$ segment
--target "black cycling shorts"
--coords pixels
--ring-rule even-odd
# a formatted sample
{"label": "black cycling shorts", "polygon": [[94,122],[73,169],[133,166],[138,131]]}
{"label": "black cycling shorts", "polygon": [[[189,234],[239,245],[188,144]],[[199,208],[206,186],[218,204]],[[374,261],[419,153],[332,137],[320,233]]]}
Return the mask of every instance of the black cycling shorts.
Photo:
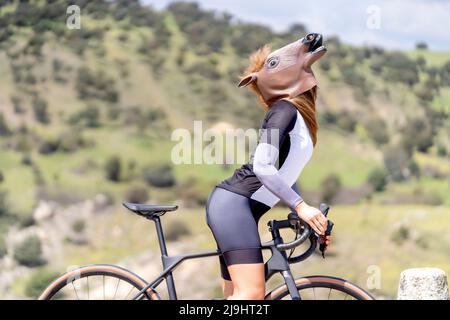
{"label": "black cycling shorts", "polygon": [[214,236],[218,247],[223,255],[219,257],[222,277],[227,280],[231,280],[227,267],[234,264],[243,264],[262,263],[263,259],[261,249],[261,244],[258,229],[258,222],[261,216],[271,208],[257,201],[221,188],[215,188],[209,197],[206,209],[206,214],[207,222]]}

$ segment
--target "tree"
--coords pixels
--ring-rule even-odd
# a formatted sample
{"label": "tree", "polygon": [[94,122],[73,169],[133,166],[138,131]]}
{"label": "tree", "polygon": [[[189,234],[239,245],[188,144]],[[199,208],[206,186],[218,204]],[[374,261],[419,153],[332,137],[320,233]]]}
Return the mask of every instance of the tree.
{"label": "tree", "polygon": [[416,45],[416,49],[421,50],[427,50],[428,48],[428,47],[427,43],[426,43],[422,41],[423,42],[418,42]]}
{"label": "tree", "polygon": [[39,266],[45,264],[45,260],[43,259],[42,254],[41,242],[38,236],[34,235],[28,237],[15,247],[14,252],[14,257],[16,261],[22,265],[29,267],[34,267]]}
{"label": "tree", "polygon": [[111,156],[107,161],[105,166],[106,176],[107,179],[114,182],[118,182],[120,181],[121,171],[121,162],[120,158],[116,156]]}
{"label": "tree", "polygon": [[50,122],[50,118],[48,112],[48,107],[47,102],[43,99],[38,97],[33,100],[33,108],[36,120],[41,123],[43,124],[47,124]]}
{"label": "tree", "polygon": [[416,147],[418,151],[422,152],[426,152],[433,144],[433,140],[434,136],[432,128],[427,119],[418,118],[408,121],[402,131],[403,137],[404,137],[402,141],[404,148],[411,153]]}
{"label": "tree", "polygon": [[125,198],[127,202],[136,203],[144,203],[148,200],[149,196],[147,189],[143,186],[137,185],[133,185],[127,189],[125,196]]}
{"label": "tree", "polygon": [[366,122],[365,127],[369,137],[378,145],[382,145],[387,143],[388,141],[389,143],[389,136],[388,129],[386,124],[382,119],[378,118],[371,117],[369,121]]}
{"label": "tree", "polygon": [[322,196],[322,200],[325,202],[331,203],[333,199],[341,189],[341,183],[340,179],[335,173],[329,175],[322,181],[321,186]]}
{"label": "tree", "polygon": [[388,178],[388,174],[386,170],[380,168],[376,168],[371,171],[368,177],[368,182],[373,188],[376,192],[380,192],[384,191],[388,181],[387,178]]}
{"label": "tree", "polygon": [[11,131],[7,123],[3,114],[4,113],[0,113],[0,136],[7,136],[11,134]]}
{"label": "tree", "polygon": [[176,181],[172,171],[172,167],[168,164],[163,164],[155,167],[147,167],[144,171],[144,178],[148,184],[155,187],[164,188],[171,187],[175,185]]}
{"label": "tree", "polygon": [[97,106],[88,106],[84,112],[84,117],[86,124],[87,127],[90,128],[96,128],[100,126],[100,120],[99,122],[100,116],[100,112]]}
{"label": "tree", "polygon": [[383,153],[384,163],[387,170],[393,179],[398,181],[405,179],[405,169],[407,169],[411,156],[404,148],[402,145],[391,145],[386,148]]}
{"label": "tree", "polygon": [[6,191],[4,191],[0,190],[0,217],[5,216],[9,214],[9,206],[7,200],[7,195]]}

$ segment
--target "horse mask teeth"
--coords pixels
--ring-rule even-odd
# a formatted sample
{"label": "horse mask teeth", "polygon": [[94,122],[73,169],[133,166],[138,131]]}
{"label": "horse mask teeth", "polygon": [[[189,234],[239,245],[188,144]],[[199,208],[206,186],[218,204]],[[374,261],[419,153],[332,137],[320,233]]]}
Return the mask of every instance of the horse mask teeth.
{"label": "horse mask teeth", "polygon": [[258,71],[250,74],[242,78],[238,86],[243,87],[255,82],[265,101],[271,101],[283,98],[293,98],[309,90],[318,84],[311,68],[312,64],[320,58],[326,53],[326,49],[322,44],[322,35],[315,33],[310,33],[303,38],[274,51],[268,55],[262,68]]}

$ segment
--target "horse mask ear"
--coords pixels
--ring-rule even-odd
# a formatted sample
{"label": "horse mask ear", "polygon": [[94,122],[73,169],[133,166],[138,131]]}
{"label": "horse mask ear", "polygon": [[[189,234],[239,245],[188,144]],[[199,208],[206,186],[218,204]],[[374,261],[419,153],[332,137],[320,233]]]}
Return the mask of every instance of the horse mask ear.
{"label": "horse mask ear", "polygon": [[238,87],[245,87],[252,83],[256,81],[257,77],[256,73],[252,73],[242,78],[238,85]]}

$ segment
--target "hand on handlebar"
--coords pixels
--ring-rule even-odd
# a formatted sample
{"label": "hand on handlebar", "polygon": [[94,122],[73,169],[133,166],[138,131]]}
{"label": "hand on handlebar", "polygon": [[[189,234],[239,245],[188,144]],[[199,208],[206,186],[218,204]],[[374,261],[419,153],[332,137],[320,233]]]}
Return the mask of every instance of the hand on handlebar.
{"label": "hand on handlebar", "polygon": [[319,235],[324,235],[327,228],[327,222],[328,220],[319,209],[310,206],[303,201],[296,207],[296,211],[299,217],[304,221],[310,225],[313,230]]}
{"label": "hand on handlebar", "polygon": [[331,235],[327,236],[321,236],[318,240],[319,244],[325,243],[326,246],[329,247],[333,239],[333,236]]}

